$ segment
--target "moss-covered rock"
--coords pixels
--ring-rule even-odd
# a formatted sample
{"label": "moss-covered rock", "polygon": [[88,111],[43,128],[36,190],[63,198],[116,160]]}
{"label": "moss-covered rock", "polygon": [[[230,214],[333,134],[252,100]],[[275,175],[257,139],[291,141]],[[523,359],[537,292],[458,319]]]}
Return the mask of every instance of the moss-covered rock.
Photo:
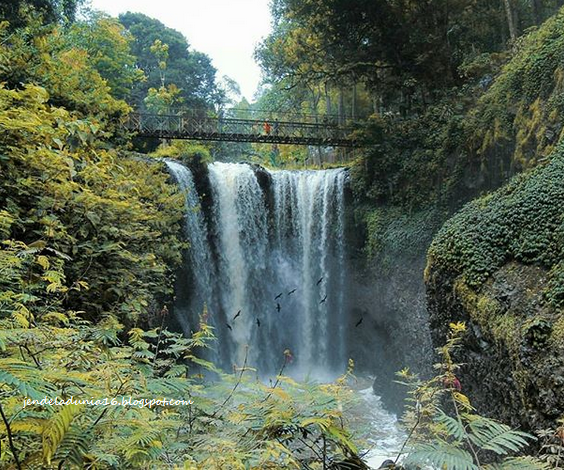
{"label": "moss-covered rock", "polygon": [[491,87],[480,99],[466,120],[465,130],[468,148],[481,157],[481,161],[487,172],[514,173],[534,166],[552,153],[563,136],[562,116],[564,115],[564,37],[562,33],[564,26],[564,10],[560,10],[557,14],[548,20],[538,29],[523,37],[516,46],[517,50],[513,57],[505,66]]}
{"label": "moss-covered rock", "polygon": [[459,359],[464,365],[460,379],[482,410],[500,418],[532,428],[551,424],[564,413],[564,271],[564,149],[559,149],[552,155],[550,163],[515,178],[504,188],[468,204],[439,231],[428,252],[428,261],[425,274],[433,339],[437,345],[443,343],[449,322],[465,321],[471,326]]}

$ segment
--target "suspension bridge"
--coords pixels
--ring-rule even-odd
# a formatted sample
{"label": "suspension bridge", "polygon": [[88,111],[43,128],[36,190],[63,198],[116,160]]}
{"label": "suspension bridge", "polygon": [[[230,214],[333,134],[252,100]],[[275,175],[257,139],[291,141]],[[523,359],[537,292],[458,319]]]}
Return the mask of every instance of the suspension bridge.
{"label": "suspension bridge", "polygon": [[349,125],[341,124],[332,117],[315,117],[304,115],[282,114],[262,116],[255,114],[246,115],[239,113],[211,116],[206,112],[192,111],[184,111],[175,113],[155,114],[147,112],[131,112],[125,124],[126,128],[140,137],[149,137],[167,139],[267,143],[272,144],[286,144],[334,147],[360,147],[359,143],[354,137],[354,128]]}

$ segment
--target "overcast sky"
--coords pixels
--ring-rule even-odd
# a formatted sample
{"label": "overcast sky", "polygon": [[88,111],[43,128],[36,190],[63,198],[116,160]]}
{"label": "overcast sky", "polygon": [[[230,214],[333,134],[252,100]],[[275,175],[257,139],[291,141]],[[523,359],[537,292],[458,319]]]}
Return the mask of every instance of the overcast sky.
{"label": "overcast sky", "polygon": [[213,64],[218,70],[218,79],[226,74],[238,83],[244,96],[251,102],[260,79],[260,71],[252,57],[254,48],[261,39],[267,35],[270,29],[269,0],[91,0],[91,8],[104,11],[114,16],[127,11],[140,12],[159,20],[167,26],[177,30],[184,34],[192,48],[204,53],[211,57]]}

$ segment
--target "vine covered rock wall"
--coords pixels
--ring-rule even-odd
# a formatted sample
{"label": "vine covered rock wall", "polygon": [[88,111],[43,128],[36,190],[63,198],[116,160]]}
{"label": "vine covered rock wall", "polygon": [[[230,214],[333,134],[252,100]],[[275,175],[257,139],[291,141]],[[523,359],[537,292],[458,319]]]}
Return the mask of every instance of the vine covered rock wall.
{"label": "vine covered rock wall", "polygon": [[529,429],[549,425],[564,414],[564,190],[564,150],[561,146],[552,156],[550,163],[515,178],[505,187],[489,195],[471,202],[442,227],[430,247],[425,275],[432,334],[435,345],[444,343],[449,322],[466,321],[470,327],[458,360],[464,364],[460,372],[460,379],[466,392],[474,398],[481,411]]}

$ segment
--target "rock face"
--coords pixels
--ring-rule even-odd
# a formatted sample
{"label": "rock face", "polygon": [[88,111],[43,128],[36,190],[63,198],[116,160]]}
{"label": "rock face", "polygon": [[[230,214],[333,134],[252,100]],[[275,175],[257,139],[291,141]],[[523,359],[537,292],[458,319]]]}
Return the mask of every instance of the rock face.
{"label": "rock face", "polygon": [[516,178],[508,185],[489,196],[470,203],[442,228],[429,249],[426,273],[427,296],[433,342],[436,346],[443,345],[449,322],[463,321],[467,323],[468,333],[456,359],[463,364],[459,377],[465,392],[479,411],[525,429],[532,430],[552,426],[564,412],[564,159],[558,151],[548,165]]}
{"label": "rock face", "polygon": [[432,362],[432,351],[431,338],[428,326],[429,322],[425,302],[425,291],[421,277],[423,262],[406,265],[403,269],[397,266],[384,277],[371,272],[366,276],[356,275],[352,284],[357,312],[352,312],[355,317],[363,316],[363,323],[355,331],[359,340],[355,344],[355,350],[351,355],[360,370],[368,372],[376,377],[373,387],[376,394],[380,396],[388,409],[400,414],[403,410],[406,387],[395,382],[397,372],[406,367],[425,376],[429,373]]}
{"label": "rock face", "polygon": [[564,359],[551,341],[552,325],[559,318],[542,306],[542,292],[547,280],[547,271],[540,267],[511,262],[496,271],[477,293],[460,282],[452,283],[452,277],[445,273],[433,275],[433,282],[429,283],[428,294],[433,340],[437,346],[444,341],[445,326],[454,321],[463,321],[469,326],[463,349],[456,359],[463,364],[460,378],[465,393],[473,399],[473,403],[482,412],[519,428],[536,429],[549,426],[564,413]]}
{"label": "rock face", "polygon": [[[369,213],[363,215],[368,218],[367,233],[357,230],[360,224],[348,223],[357,231],[347,236],[352,248],[350,292],[353,299],[350,325],[351,345],[349,356],[355,361],[355,370],[360,374],[368,374],[375,377],[374,390],[382,399],[387,408],[399,413],[403,410],[406,387],[396,383],[396,372],[406,367],[424,376],[431,372],[432,358],[432,347],[425,298],[425,287],[422,274],[425,266],[425,254],[434,234],[440,225],[437,216],[426,211],[407,215],[400,210],[387,207],[371,208]],[[362,322],[356,326],[361,317]]]}

